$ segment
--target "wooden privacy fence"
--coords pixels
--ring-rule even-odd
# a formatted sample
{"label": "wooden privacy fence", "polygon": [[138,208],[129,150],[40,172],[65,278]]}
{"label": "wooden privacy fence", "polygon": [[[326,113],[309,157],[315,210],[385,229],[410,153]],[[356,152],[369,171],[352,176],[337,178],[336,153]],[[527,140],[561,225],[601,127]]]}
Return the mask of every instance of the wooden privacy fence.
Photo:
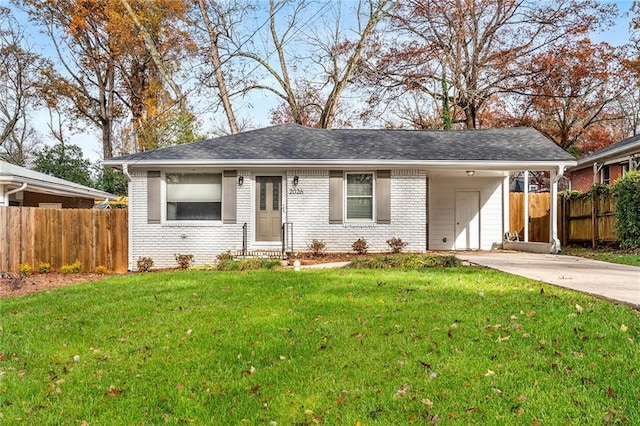
{"label": "wooden privacy fence", "polygon": [[564,244],[590,242],[594,248],[600,243],[611,243],[616,242],[615,225],[616,205],[614,195],[607,192],[594,191],[575,197],[559,198],[559,221],[558,229],[559,237]]}
{"label": "wooden privacy fence", "polygon": [[50,209],[30,207],[0,207],[0,271],[17,273],[21,264],[28,263],[36,271],[40,262],[50,263],[53,270],[59,270],[61,266],[80,261],[84,272],[94,272],[98,266],[103,266],[113,272],[127,272],[128,254],[128,226],[126,209],[101,210],[85,209]]}
{"label": "wooden privacy fence", "polygon": [[[615,233],[615,219],[616,205],[614,196],[609,193],[596,191],[575,197],[566,198],[559,195],[558,204],[558,236],[564,245],[574,243],[591,243],[594,248],[601,243],[613,243],[617,241]],[[550,193],[529,193],[529,242],[549,242]],[[510,193],[510,232],[517,232],[522,241],[524,237],[524,193]]]}
{"label": "wooden privacy fence", "polygon": [[[550,195],[549,193],[528,193],[529,215],[528,225],[529,229],[529,241],[534,242],[549,242]],[[524,241],[524,193],[510,193],[510,227],[509,232],[517,232],[521,241]]]}

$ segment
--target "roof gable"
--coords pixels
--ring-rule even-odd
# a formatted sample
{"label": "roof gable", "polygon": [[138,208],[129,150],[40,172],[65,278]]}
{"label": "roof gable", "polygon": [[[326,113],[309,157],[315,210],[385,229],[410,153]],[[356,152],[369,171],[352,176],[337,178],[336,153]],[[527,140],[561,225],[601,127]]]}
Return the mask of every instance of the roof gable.
{"label": "roof gable", "polygon": [[515,128],[460,131],[423,130],[355,129],[316,129],[293,124],[286,124],[264,128],[183,145],[177,145],[115,158],[104,163],[113,165],[127,163],[162,161],[215,160],[281,161],[312,160],[394,161],[572,161],[573,157],[532,128]]}

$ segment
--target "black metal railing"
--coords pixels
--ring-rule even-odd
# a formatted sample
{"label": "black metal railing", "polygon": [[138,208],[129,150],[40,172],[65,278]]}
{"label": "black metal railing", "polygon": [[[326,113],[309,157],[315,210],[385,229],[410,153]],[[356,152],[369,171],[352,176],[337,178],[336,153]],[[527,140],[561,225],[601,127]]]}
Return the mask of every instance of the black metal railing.
{"label": "black metal railing", "polygon": [[243,235],[242,244],[242,255],[244,258],[247,254],[247,244],[248,240],[247,233],[247,225],[246,221],[243,225],[242,230]]}

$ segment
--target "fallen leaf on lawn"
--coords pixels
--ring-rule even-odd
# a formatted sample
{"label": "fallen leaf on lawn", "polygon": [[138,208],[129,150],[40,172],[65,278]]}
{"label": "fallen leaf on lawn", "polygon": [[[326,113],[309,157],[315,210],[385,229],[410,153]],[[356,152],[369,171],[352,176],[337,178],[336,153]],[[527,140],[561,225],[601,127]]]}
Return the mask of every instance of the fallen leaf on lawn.
{"label": "fallen leaf on lawn", "polygon": [[193,329],[190,329],[186,331],[187,336],[188,335],[191,335],[193,331],[191,330]]}
{"label": "fallen leaf on lawn", "polygon": [[82,421],[80,426],[90,426],[90,423],[86,421]]}
{"label": "fallen leaf on lawn", "polygon": [[314,417],[313,417],[312,421],[316,424],[320,424],[322,421],[322,417],[316,416]]}
{"label": "fallen leaf on lawn", "polygon": [[617,398],[617,396],[614,391],[612,387],[610,386],[609,385],[606,391],[607,397],[612,399]]}
{"label": "fallen leaf on lawn", "polygon": [[492,392],[493,392],[498,395],[502,395],[503,393],[500,389],[496,388],[491,388]]}
{"label": "fallen leaf on lawn", "polygon": [[61,393],[62,391],[60,387],[56,387],[55,390],[56,393]]}
{"label": "fallen leaf on lawn", "polygon": [[494,376],[495,374],[495,372],[491,370],[487,370],[487,373],[485,373],[485,377]]}
{"label": "fallen leaf on lawn", "polygon": [[251,375],[257,372],[256,368],[253,366],[251,366],[250,369],[243,372],[246,375]]}
{"label": "fallen leaf on lawn", "polygon": [[287,358],[283,355],[279,355],[279,359],[281,360],[285,360]]}
{"label": "fallen leaf on lawn", "polygon": [[620,327],[621,332],[627,332],[628,328],[626,325],[622,324]]}
{"label": "fallen leaf on lawn", "polygon": [[499,336],[497,339],[497,342],[503,342],[509,340],[511,336],[509,335],[508,335],[504,337]]}
{"label": "fallen leaf on lawn", "polygon": [[512,328],[516,330],[519,330],[523,328],[523,326],[521,324],[515,323],[513,325],[512,323]]}
{"label": "fallen leaf on lawn", "polygon": [[458,324],[456,323],[454,323],[450,325],[451,330],[452,329],[456,329],[458,328]]}
{"label": "fallen leaf on lawn", "polygon": [[19,377],[24,377],[26,373],[25,372],[24,370],[19,370],[18,373],[17,373]]}
{"label": "fallen leaf on lawn", "polygon": [[527,401],[527,397],[522,395],[521,395],[515,398],[516,403],[517,402],[525,402]]}
{"label": "fallen leaf on lawn", "polygon": [[396,397],[400,397],[404,396],[404,395],[410,387],[411,386],[406,383],[405,383],[396,391],[395,395]]}
{"label": "fallen leaf on lawn", "polygon": [[582,306],[581,306],[578,304],[576,304],[575,307],[578,313],[582,313],[583,310]]}
{"label": "fallen leaf on lawn", "polygon": [[402,360],[397,360],[398,365],[403,366],[404,366],[405,362]]}
{"label": "fallen leaf on lawn", "polygon": [[532,317],[536,315],[536,311],[529,311],[531,312],[527,312],[526,315],[528,317]]}
{"label": "fallen leaf on lawn", "polygon": [[250,392],[256,394],[259,392],[262,386],[263,385],[257,385],[250,388]]}
{"label": "fallen leaf on lawn", "polygon": [[116,397],[122,394],[123,392],[122,390],[118,389],[112,385],[110,385],[107,392],[104,395],[108,397]]}
{"label": "fallen leaf on lawn", "polygon": [[5,352],[0,352],[0,361],[4,361],[8,359],[8,357]]}
{"label": "fallen leaf on lawn", "polygon": [[512,320],[516,320],[518,317],[515,315],[511,315],[510,318]]}
{"label": "fallen leaf on lawn", "polygon": [[421,400],[422,403],[430,408],[432,408],[434,404],[432,401],[426,398]]}
{"label": "fallen leaf on lawn", "polygon": [[430,378],[433,379],[437,378],[437,374],[436,372],[432,372],[430,375]]}
{"label": "fallen leaf on lawn", "polygon": [[306,409],[304,412],[305,415],[312,415],[313,413],[313,411],[309,409]]}
{"label": "fallen leaf on lawn", "polygon": [[181,391],[182,390],[184,389],[184,384],[180,383],[179,382],[176,386],[177,389]]}

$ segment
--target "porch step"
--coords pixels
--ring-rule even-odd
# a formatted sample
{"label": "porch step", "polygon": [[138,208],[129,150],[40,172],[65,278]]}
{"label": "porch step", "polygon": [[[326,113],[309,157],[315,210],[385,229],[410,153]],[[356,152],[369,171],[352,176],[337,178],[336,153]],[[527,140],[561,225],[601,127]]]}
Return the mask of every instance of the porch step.
{"label": "porch step", "polygon": [[272,259],[285,259],[287,256],[280,251],[259,250],[253,251],[248,251],[244,252],[244,254],[242,250],[238,250],[234,253],[234,257],[242,259],[249,258]]}

